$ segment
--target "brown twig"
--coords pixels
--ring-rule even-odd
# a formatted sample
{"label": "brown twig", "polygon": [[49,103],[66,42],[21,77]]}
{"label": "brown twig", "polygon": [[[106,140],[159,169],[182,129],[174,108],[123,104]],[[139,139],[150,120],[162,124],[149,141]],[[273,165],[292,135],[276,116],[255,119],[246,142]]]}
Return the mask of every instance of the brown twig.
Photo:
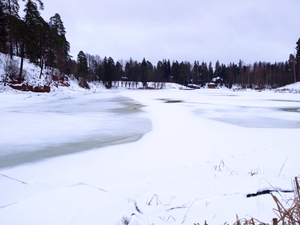
{"label": "brown twig", "polygon": [[277,209],[272,209],[279,218],[278,222],[282,221],[282,223],[283,225],[288,224],[300,224],[300,189],[298,179],[299,178],[295,177],[295,185],[294,198],[287,200],[286,203],[292,202],[289,207],[290,208],[285,208],[281,202],[279,201],[277,197],[272,194],[271,194],[277,206]]}

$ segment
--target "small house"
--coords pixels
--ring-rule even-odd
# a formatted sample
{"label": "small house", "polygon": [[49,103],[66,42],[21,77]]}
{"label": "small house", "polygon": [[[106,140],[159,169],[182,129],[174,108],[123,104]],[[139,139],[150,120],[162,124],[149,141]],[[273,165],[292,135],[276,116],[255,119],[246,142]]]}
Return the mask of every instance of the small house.
{"label": "small house", "polygon": [[210,83],[208,83],[208,88],[214,89],[217,88],[218,85],[222,85],[223,83],[223,79],[219,77],[215,77],[215,79],[214,77]]}
{"label": "small house", "polygon": [[212,82],[210,83],[208,83],[208,88],[213,89],[217,88],[216,87],[216,83]]}

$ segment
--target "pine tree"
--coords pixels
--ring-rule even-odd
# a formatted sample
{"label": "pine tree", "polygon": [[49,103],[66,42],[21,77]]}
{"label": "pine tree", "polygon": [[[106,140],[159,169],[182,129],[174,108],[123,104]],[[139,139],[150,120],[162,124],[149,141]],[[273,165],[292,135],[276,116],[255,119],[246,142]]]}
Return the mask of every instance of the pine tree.
{"label": "pine tree", "polygon": [[180,76],[181,72],[180,70],[180,66],[177,60],[176,62],[173,61],[171,69],[171,73],[173,78],[173,82],[179,83],[180,81]]}
{"label": "pine tree", "polygon": [[296,43],[297,44],[296,49],[296,59],[298,66],[298,80],[300,80],[300,37]]}
{"label": "pine tree", "polygon": [[50,26],[44,21],[42,25],[42,29],[40,29],[40,52],[41,56],[40,65],[41,70],[40,73],[40,79],[43,71],[45,59],[47,51],[49,48],[50,30]]}
{"label": "pine tree", "polygon": [[300,37],[296,43],[297,44],[296,49],[296,59],[299,60],[300,60]]}
{"label": "pine tree", "polygon": [[12,33],[13,33],[12,37],[13,37],[12,43],[13,43],[15,51],[14,54],[17,54],[15,55],[20,56],[20,52],[21,46],[23,39],[23,32],[25,25],[24,21],[21,19],[17,17],[13,17],[13,22],[12,20],[13,26],[14,28]]}
{"label": "pine tree", "polygon": [[170,81],[169,80],[169,78],[171,74],[171,67],[170,60],[163,59],[165,60],[162,61],[162,65],[164,76],[165,83],[166,82]]}
{"label": "pine tree", "polygon": [[[149,61],[145,62],[147,63],[147,82],[152,81],[153,83],[154,68],[151,62]],[[148,84],[147,85],[148,87]]]}
{"label": "pine tree", "polygon": [[80,51],[77,56],[77,60],[78,72],[79,77],[85,77],[87,75],[88,71],[87,60],[86,56],[83,51]]}
{"label": "pine tree", "polygon": [[26,14],[25,18],[26,28],[27,28],[25,32],[26,32],[25,37],[26,35],[25,46],[25,52],[26,56],[32,63],[39,64],[39,59],[41,58],[40,45],[40,34],[43,29],[45,22],[41,16],[40,17],[40,13],[38,10],[37,5],[36,3],[32,1],[28,1],[26,5],[24,10]]}
{"label": "pine tree", "polygon": [[132,69],[133,65],[133,61],[131,57],[130,60],[126,62],[125,68],[125,72],[126,80],[128,80],[132,81],[133,79],[133,67]]}
{"label": "pine tree", "polygon": [[5,6],[3,2],[1,0],[0,2],[0,31],[1,35],[0,36],[0,52],[7,53],[6,47],[6,43],[8,39],[7,30],[8,18],[6,14],[5,13]]}
{"label": "pine tree", "polygon": [[215,68],[214,77],[219,77],[220,75],[220,63],[218,59],[215,64]]}
{"label": "pine tree", "polygon": [[64,72],[66,65],[70,58],[69,56],[70,46],[70,45],[65,36],[66,33],[65,28],[61,19],[60,15],[56,13],[53,17],[51,17],[49,22],[50,32],[49,38],[50,46],[47,55],[47,59],[48,63],[52,68],[56,67],[57,68],[62,72]]}
{"label": "pine tree", "polygon": [[19,18],[18,14],[19,8],[18,0],[3,0],[4,7],[6,12],[4,13],[8,12],[7,15],[8,13],[9,30],[9,34],[10,50],[10,54],[12,60],[13,52],[13,23],[14,17]]}
{"label": "pine tree", "polygon": [[[21,57],[20,76],[19,74],[20,79],[22,78],[23,66],[23,61],[26,53],[26,57],[28,57],[31,62],[38,64],[38,59],[42,58],[41,57],[39,45],[39,31],[42,27],[42,24],[44,24],[44,21],[39,12],[38,9],[37,3],[33,2],[32,0],[28,0],[25,6],[24,13],[25,11],[24,22],[24,26],[22,31],[23,35],[23,39],[21,45]],[[40,0],[36,0],[39,4],[41,11],[43,8],[43,4]]]}
{"label": "pine tree", "polygon": [[296,75],[296,69],[295,65],[296,63],[296,59],[294,55],[292,54],[290,54],[289,59],[290,66],[292,69],[293,74],[294,78],[294,82],[297,82]]}
{"label": "pine tree", "polygon": [[187,62],[181,62],[180,65],[180,78],[179,83],[183,85],[187,85],[188,84],[188,80],[190,72],[190,64]]}
{"label": "pine tree", "polygon": [[199,61],[194,61],[193,69],[192,74],[192,84],[199,84],[200,82],[199,67]]}
{"label": "pine tree", "polygon": [[87,60],[86,56],[83,51],[80,51],[77,56],[77,68],[76,75],[79,81],[79,85],[82,87],[87,88],[89,88],[89,86],[87,82],[88,70]]}
{"label": "pine tree", "polygon": [[207,63],[203,61],[201,64],[201,72],[200,72],[202,79],[201,78],[202,83],[201,81],[201,86],[205,86],[205,83],[209,83],[210,82],[208,78],[208,70]]}
{"label": "pine tree", "polygon": [[122,78],[124,74],[123,67],[120,61],[117,61],[115,67],[115,79],[113,80],[118,81],[122,80]]}
{"label": "pine tree", "polygon": [[148,77],[147,64],[145,58],[144,58],[141,64],[140,71],[141,77],[141,81],[143,85],[144,88],[147,88]]}
{"label": "pine tree", "polygon": [[214,75],[213,71],[212,62],[209,62],[208,69],[208,82],[212,82],[211,81],[213,77],[213,73]]}
{"label": "pine tree", "polygon": [[107,89],[112,87],[112,83],[114,74],[114,70],[115,66],[114,61],[110,56],[107,60],[106,56],[103,61],[103,67],[104,71],[103,78],[103,82]]}

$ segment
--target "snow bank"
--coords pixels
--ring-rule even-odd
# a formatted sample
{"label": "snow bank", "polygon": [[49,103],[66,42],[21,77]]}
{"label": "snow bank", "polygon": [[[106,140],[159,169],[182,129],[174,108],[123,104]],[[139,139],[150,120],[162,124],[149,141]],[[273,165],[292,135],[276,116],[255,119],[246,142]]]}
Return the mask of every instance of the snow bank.
{"label": "snow bank", "polygon": [[276,89],[279,91],[283,92],[296,93],[300,93],[300,82],[295,82],[297,83],[290,84],[283,87]]}

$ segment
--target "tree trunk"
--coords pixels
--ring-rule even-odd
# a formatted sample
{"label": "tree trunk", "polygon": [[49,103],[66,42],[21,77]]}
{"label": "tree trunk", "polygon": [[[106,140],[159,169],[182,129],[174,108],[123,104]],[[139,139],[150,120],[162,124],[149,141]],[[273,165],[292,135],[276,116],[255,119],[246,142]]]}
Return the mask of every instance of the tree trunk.
{"label": "tree trunk", "polygon": [[296,76],[295,63],[295,59],[293,60],[294,74],[294,81],[297,82]]}
{"label": "tree trunk", "polygon": [[[54,61],[53,61],[51,73],[51,78],[53,78],[54,66]],[[55,49],[53,47],[53,55],[55,55]]]}
{"label": "tree trunk", "polygon": [[19,78],[21,81],[22,77],[23,68],[24,54],[24,41],[26,40],[23,40],[23,43],[21,47],[21,62],[20,69]]}
{"label": "tree trunk", "polygon": [[247,84],[248,83],[247,87],[250,87],[250,73],[247,68],[247,74],[248,80]]}
{"label": "tree trunk", "polygon": [[298,79],[300,82],[300,59],[298,62],[299,66],[298,75]]}
{"label": "tree trunk", "polygon": [[19,77],[20,81],[22,78],[23,68],[23,64],[25,51],[25,47],[26,33],[27,28],[26,30],[26,24],[27,20],[26,19],[25,24],[24,33],[22,42],[21,47],[21,61],[20,70]]}
{"label": "tree trunk", "polygon": [[11,61],[13,58],[13,51],[12,36],[12,25],[11,21],[12,17],[11,8],[11,4],[10,0],[8,1],[9,3],[9,11],[10,15],[9,19],[10,33],[10,51]]}
{"label": "tree trunk", "polygon": [[243,72],[241,72],[242,82],[242,88],[244,84],[244,80],[243,82],[244,79],[243,76]]}
{"label": "tree trunk", "polygon": [[41,69],[39,79],[41,79],[41,77],[43,69],[44,62],[45,54],[45,48],[44,51],[41,63],[40,67]]}
{"label": "tree trunk", "polygon": [[16,40],[16,55],[19,56],[18,43]]}
{"label": "tree trunk", "polygon": [[40,74],[39,79],[41,79],[42,72],[43,70],[44,62],[46,51],[46,47],[48,44],[48,40],[47,38],[46,45],[44,48],[43,55],[41,63],[41,67],[40,65],[41,69],[41,70]]}

